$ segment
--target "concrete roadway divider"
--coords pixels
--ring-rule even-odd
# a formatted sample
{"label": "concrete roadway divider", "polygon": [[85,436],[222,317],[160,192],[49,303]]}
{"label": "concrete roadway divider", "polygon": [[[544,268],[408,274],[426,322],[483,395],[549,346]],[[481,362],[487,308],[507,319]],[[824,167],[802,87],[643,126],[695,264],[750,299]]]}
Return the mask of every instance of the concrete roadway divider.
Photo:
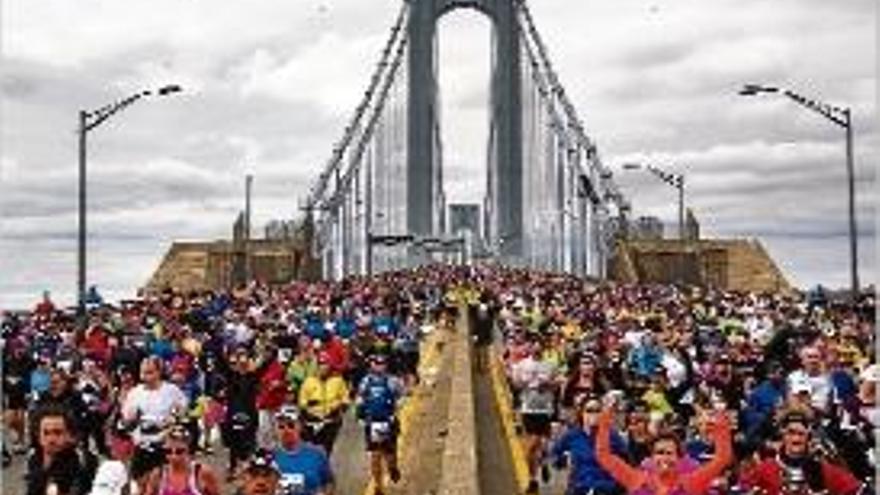
{"label": "concrete roadway divider", "polygon": [[490,350],[490,369],[492,386],[502,423],[504,433],[508,443],[514,467],[514,472],[519,490],[524,491],[529,481],[528,464],[524,447],[516,430],[516,417],[513,408],[513,402],[511,393],[507,383],[507,379],[502,358],[499,354],[497,348],[493,346]]}
{"label": "concrete roadway divider", "polygon": [[459,321],[459,329],[452,336],[452,386],[447,419],[448,435],[445,442],[442,458],[442,475],[439,495],[477,495],[479,491],[479,478],[476,442],[477,438],[476,431],[472,367],[471,363],[470,332],[467,326],[466,310],[462,309]]}
{"label": "concrete roadway divider", "polygon": [[[422,342],[420,351],[422,354],[419,362],[418,375],[423,378],[416,388],[430,387],[433,379],[424,378],[436,376],[444,347],[448,338],[448,330],[442,327],[438,321],[433,329]],[[407,442],[411,434],[411,425],[414,416],[424,405],[419,394],[411,390],[400,407],[398,415],[400,426],[400,434],[398,440],[398,453],[402,451],[402,446]],[[362,495],[374,495],[376,487],[369,473],[370,466],[368,460],[366,464],[368,482]],[[393,489],[393,485],[390,480],[386,468],[384,484],[387,490]],[[405,466],[401,466],[401,470],[406,477]],[[399,456],[398,458],[399,463],[403,461]],[[363,455],[367,455],[366,450]]]}

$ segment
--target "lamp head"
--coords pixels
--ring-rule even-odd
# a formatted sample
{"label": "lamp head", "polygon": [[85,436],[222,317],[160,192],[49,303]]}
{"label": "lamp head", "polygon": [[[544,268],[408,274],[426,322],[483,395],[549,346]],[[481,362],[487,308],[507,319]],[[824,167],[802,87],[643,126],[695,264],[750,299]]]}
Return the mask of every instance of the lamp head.
{"label": "lamp head", "polygon": [[778,88],[774,87],[758,85],[759,84],[745,84],[739,92],[740,95],[749,96],[756,95],[760,93],[773,93],[778,92]]}
{"label": "lamp head", "polygon": [[182,91],[182,87],[173,83],[172,85],[167,85],[162,87],[158,89],[158,95],[163,96],[173,93],[180,92]]}

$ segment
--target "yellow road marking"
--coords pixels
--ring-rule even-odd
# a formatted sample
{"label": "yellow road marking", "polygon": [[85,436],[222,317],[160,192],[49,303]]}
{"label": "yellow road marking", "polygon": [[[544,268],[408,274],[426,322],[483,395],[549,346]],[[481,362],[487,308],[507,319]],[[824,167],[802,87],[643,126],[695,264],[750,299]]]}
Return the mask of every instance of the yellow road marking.
{"label": "yellow road marking", "polygon": [[[419,364],[418,373],[421,378],[429,368],[437,366],[441,354],[438,348],[438,343],[443,341],[442,333],[450,330],[438,324],[422,343],[423,352]],[[419,392],[426,386],[423,379],[409,395],[401,407],[399,414],[400,430],[400,435],[398,439],[398,451],[408,438],[411,426],[411,418],[416,410],[421,408],[422,402],[419,397]],[[368,483],[362,495],[374,495],[376,487],[369,472],[370,467],[368,461]],[[386,472],[384,483],[386,487],[390,481]]]}
{"label": "yellow road marking", "polygon": [[491,358],[490,356],[491,381],[503,427],[511,453],[517,484],[522,489],[528,485],[529,477],[528,465],[523,444],[515,430],[515,415],[512,405],[512,399],[509,389],[506,384],[506,378],[503,372],[503,363],[495,348],[490,348]]}

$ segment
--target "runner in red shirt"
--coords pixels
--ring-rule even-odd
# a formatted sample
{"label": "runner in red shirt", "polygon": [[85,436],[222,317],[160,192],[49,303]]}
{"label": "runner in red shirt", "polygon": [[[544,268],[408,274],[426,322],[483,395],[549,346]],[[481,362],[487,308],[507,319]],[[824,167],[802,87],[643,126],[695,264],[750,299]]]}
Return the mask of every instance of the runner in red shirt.
{"label": "runner in red shirt", "polygon": [[275,431],[276,427],[274,417],[275,413],[284,403],[288,393],[284,368],[277,359],[272,358],[271,362],[260,377],[259,388],[256,398],[256,404],[258,411],[258,425],[257,440],[259,448],[273,448]]}
{"label": "runner in red shirt", "polygon": [[855,495],[861,488],[861,483],[847,469],[816,457],[809,452],[811,430],[809,418],[801,412],[794,411],[786,414],[781,421],[782,435],[782,450],[774,457],[765,459],[741,474],[740,483],[744,488],[757,489],[767,495],[778,495],[786,493],[800,493],[809,490],[815,493],[822,492],[838,495]]}

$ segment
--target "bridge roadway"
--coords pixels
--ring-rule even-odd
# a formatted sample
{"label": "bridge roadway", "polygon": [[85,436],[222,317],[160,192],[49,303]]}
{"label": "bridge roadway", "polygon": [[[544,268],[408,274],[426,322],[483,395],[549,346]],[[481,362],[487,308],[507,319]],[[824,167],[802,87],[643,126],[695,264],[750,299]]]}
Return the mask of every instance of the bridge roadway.
{"label": "bridge roadway", "polygon": [[[400,452],[402,479],[397,485],[386,483],[386,493],[393,495],[472,495],[478,490],[481,495],[509,495],[522,493],[527,480],[525,461],[518,434],[517,420],[512,410],[498,353],[494,351],[491,366],[486,370],[470,370],[470,356],[456,356],[467,348],[468,327],[465,316],[458,321],[456,330],[440,329],[433,331],[425,341],[424,355],[420,368],[422,380],[405,402],[401,414],[402,431]],[[344,422],[332,460],[337,479],[335,495],[373,495],[373,487],[368,482],[368,464],[361,431],[351,411]],[[3,470],[2,493],[12,495],[24,494],[25,461],[23,456],[17,456],[12,466]],[[212,456],[200,456],[199,461],[211,464],[221,476],[225,474],[226,449],[218,448]],[[468,404],[464,401],[472,401],[472,427],[450,428],[458,412]],[[564,494],[564,473],[554,473],[553,481],[541,489],[541,494]],[[458,373],[472,373],[472,382],[467,386],[453,385],[453,372]],[[222,494],[232,495],[236,489],[232,483],[227,483]],[[459,480],[465,472],[476,473],[477,480]],[[477,463],[471,471],[466,470],[468,461]],[[459,465],[443,466],[450,460]],[[444,467],[455,472],[444,473]],[[469,450],[476,455],[468,456]]]}

